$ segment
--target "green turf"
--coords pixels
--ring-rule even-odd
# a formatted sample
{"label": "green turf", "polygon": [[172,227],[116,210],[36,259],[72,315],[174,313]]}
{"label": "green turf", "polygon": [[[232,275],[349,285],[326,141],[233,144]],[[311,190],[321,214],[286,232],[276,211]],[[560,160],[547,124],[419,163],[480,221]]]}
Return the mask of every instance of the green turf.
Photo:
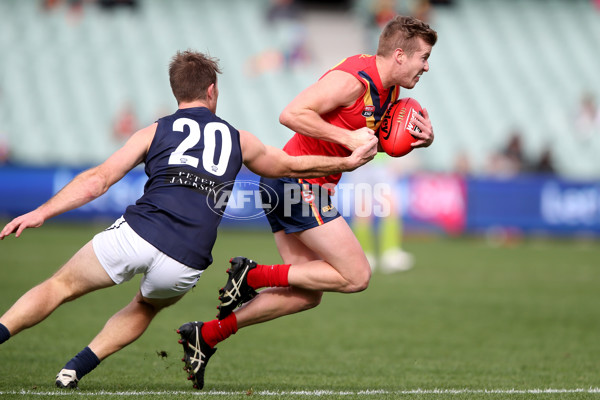
{"label": "green turf", "polygon": [[[175,328],[190,320],[214,318],[218,288],[225,283],[227,259],[240,254],[268,264],[280,261],[269,232],[221,232],[214,254],[216,262],[203,276],[197,288],[176,305],[162,312],[141,339],[108,359],[80,382],[80,390],[63,397],[159,399],[198,398],[274,398],[313,399],[354,398],[369,399],[394,398],[427,399],[600,399],[600,382],[600,246],[594,241],[527,240],[499,248],[480,238],[407,237],[405,248],[416,255],[417,265],[412,271],[394,275],[375,274],[367,291],[352,295],[326,294],[319,308],[241,331],[220,345],[207,370],[205,391],[193,391],[183,372]],[[139,278],[127,284],[97,292],[62,307],[42,323],[0,345],[0,398],[63,398],[53,385],[54,376],[67,360],[84,347],[110,316],[134,296]],[[100,226],[48,224],[40,229],[26,231],[20,239],[10,237],[0,243],[0,312],[4,312],[24,291],[47,277],[97,231]],[[531,393],[536,389],[568,389],[566,393]],[[358,393],[370,390],[380,390],[376,393]],[[120,391],[137,393],[116,395]]]}

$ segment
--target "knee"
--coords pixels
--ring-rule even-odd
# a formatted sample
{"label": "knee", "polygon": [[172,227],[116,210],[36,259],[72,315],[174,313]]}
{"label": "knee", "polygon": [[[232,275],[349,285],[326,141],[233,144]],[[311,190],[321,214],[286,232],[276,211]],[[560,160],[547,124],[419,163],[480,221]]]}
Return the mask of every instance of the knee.
{"label": "knee", "polygon": [[81,296],[75,289],[71,282],[63,280],[55,276],[50,277],[50,278],[38,285],[37,289],[45,293],[55,299],[60,304],[72,301]]}
{"label": "knee", "polygon": [[321,302],[323,293],[318,291],[305,291],[301,297],[302,301],[299,304],[299,311],[303,311],[311,309],[317,307]]}
{"label": "knee", "polygon": [[311,309],[317,307],[321,302],[323,293],[321,292],[314,292],[307,298],[305,310],[306,309]]}
{"label": "knee", "polygon": [[139,306],[147,308],[149,312],[156,314],[163,309],[172,305],[179,301],[184,295],[168,298],[150,298],[144,297],[139,291],[131,302],[134,303],[139,304]]}
{"label": "knee", "polygon": [[346,293],[354,293],[363,291],[367,289],[370,281],[371,275],[371,268],[367,263],[366,267],[362,267],[359,272],[354,273],[346,288]]}

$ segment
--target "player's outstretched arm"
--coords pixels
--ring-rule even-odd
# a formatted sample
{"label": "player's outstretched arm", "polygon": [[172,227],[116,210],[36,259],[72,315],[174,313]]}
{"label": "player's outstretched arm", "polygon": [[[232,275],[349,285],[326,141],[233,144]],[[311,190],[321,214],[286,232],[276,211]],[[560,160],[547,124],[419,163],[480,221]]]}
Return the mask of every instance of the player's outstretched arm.
{"label": "player's outstretched arm", "polygon": [[18,238],[25,229],[39,227],[48,219],[65,212],[79,207],[91,201],[105,193],[111,186],[137,165],[142,162],[154,135],[156,128],[156,123],[135,133],[126,143],[123,147],[118,150],[100,165],[87,170],[78,175],[50,199],[36,209],[12,220],[0,232],[0,240],[13,233]]}
{"label": "player's outstretched arm", "polygon": [[252,134],[246,131],[240,131],[240,138],[244,163],[251,171],[259,175],[272,178],[283,177],[299,177],[308,178],[325,176],[337,173],[353,170],[373,159],[377,152],[377,138],[372,134],[368,142],[359,147],[349,157],[305,156],[290,156],[282,150],[264,144]]}

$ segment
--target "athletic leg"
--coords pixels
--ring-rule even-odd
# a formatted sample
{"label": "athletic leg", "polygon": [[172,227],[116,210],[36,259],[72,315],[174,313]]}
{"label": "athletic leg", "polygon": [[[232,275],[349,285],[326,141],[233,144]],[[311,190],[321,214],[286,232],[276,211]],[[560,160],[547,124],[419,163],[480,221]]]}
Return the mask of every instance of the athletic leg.
{"label": "athletic leg", "polygon": [[[350,228],[343,218],[337,218],[325,224],[298,233],[286,234],[281,231],[275,233],[276,243],[283,256],[285,248],[293,254],[307,254],[307,257],[296,258],[296,262],[288,262],[284,260],[286,265],[260,265],[252,267],[254,263],[250,261],[247,280],[239,279],[238,286],[245,286],[257,285],[252,289],[258,289],[264,287],[287,286],[316,291],[328,291],[350,293],[361,291],[367,288],[371,275],[371,271],[369,263],[358,241]],[[280,279],[281,271],[286,274],[285,279]],[[299,250],[303,253],[293,253]]]}
{"label": "athletic leg", "polygon": [[165,299],[150,299],[144,298],[139,291],[132,301],[109,319],[99,334],[93,339],[91,343],[68,362],[58,374],[56,378],[56,386],[63,388],[76,388],[79,380],[99,365],[102,360],[133,342],[142,335],[152,320],[161,309],[178,301],[182,296]]}
{"label": "athletic leg", "polygon": [[[275,241],[284,263],[293,265],[289,270],[290,286],[265,289],[255,297],[233,313],[220,320],[213,320],[205,324],[201,322],[192,322],[182,325],[179,330],[184,351],[186,366],[195,387],[201,389],[204,385],[204,375],[207,362],[216,350],[214,346],[234,333],[240,328],[263,322],[316,307],[321,302],[322,290],[351,291],[363,290],[367,286],[371,270],[367,260],[350,228],[342,218],[338,218],[325,224],[299,234],[286,234],[282,231],[275,232]],[[321,239],[325,242],[326,246],[318,244]],[[338,269],[326,262],[334,262]],[[310,230],[314,234],[304,235]]]}
{"label": "athletic leg", "polygon": [[62,267],[51,277],[28,291],[0,318],[0,322],[9,330],[12,336],[41,322],[63,303],[73,300],[89,292],[114,285],[114,283],[99,262],[94,252],[91,241],[85,245]]}
{"label": "athletic leg", "polygon": [[267,321],[315,307],[320,303],[323,291],[330,291],[351,293],[366,289],[371,275],[371,269],[364,253],[352,231],[343,218],[338,218],[323,225],[299,233],[289,234],[279,231],[275,233],[275,241],[284,263],[291,264],[288,275],[289,287],[272,288],[261,291],[259,295],[236,311],[236,315],[239,328]]}
{"label": "athletic leg", "polygon": [[[289,286],[291,287],[269,288],[261,291],[258,296],[235,311],[239,328],[263,322],[283,316],[313,308],[320,304],[323,292],[310,290]],[[284,264],[303,264],[317,260],[319,256],[299,240],[296,235],[285,234],[283,230],[274,234],[275,242]]]}
{"label": "athletic leg", "polygon": [[[265,282],[276,282],[273,286],[290,287],[312,291],[328,291],[350,293],[361,291],[367,288],[371,274],[371,269],[368,261],[358,241],[347,223],[341,217],[322,225],[297,233],[289,234],[279,231],[275,233],[275,240],[286,265],[267,266],[263,265],[257,266],[253,262],[246,259],[250,266],[245,279],[241,274],[234,280],[230,278],[226,286],[225,294],[232,292],[231,287],[236,286],[243,292],[253,284],[260,281],[260,285],[252,288],[257,289],[270,286]],[[286,280],[277,279],[282,270],[286,273]],[[220,319],[227,315],[222,313]],[[284,293],[279,289],[278,294]],[[232,310],[230,303],[228,308]]]}
{"label": "athletic leg", "polygon": [[123,348],[140,337],[160,310],[177,302],[182,296],[165,299],[152,299],[144,298],[139,291],[130,303],[111,317],[97,336],[92,341],[88,347],[95,353],[100,361]]}
{"label": "athletic leg", "polygon": [[294,234],[304,245],[320,256],[321,259],[291,266],[289,273],[289,285],[311,290],[330,291],[349,293],[361,291],[367,288],[371,274],[370,265],[358,241],[349,226],[343,218],[338,218],[323,225]]}
{"label": "athletic leg", "polygon": [[[343,218],[338,218],[322,225],[299,233],[287,234],[282,231],[275,232],[275,240],[284,263],[291,264],[288,275],[289,287],[281,287],[265,289],[259,295],[236,310],[237,328],[241,328],[312,308],[320,303],[323,291],[331,291],[351,293],[366,289],[371,275],[370,266],[354,234]],[[204,340],[212,341],[212,337]]]}

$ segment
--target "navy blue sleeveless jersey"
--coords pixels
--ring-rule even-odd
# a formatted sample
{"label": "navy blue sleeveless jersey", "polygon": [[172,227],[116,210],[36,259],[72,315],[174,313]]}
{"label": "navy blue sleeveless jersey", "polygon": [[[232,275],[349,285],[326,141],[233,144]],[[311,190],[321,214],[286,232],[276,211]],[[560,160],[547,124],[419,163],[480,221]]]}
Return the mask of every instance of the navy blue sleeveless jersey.
{"label": "navy blue sleeveless jersey", "polygon": [[172,115],[159,119],[155,135],[145,160],[145,172],[149,178],[145,186],[143,195],[137,202],[125,209],[124,218],[135,232],[158,249],[172,258],[192,268],[204,270],[213,262],[211,252],[217,236],[217,230],[236,176],[242,165],[239,131],[215,115],[206,108],[196,108],[180,109]]}

